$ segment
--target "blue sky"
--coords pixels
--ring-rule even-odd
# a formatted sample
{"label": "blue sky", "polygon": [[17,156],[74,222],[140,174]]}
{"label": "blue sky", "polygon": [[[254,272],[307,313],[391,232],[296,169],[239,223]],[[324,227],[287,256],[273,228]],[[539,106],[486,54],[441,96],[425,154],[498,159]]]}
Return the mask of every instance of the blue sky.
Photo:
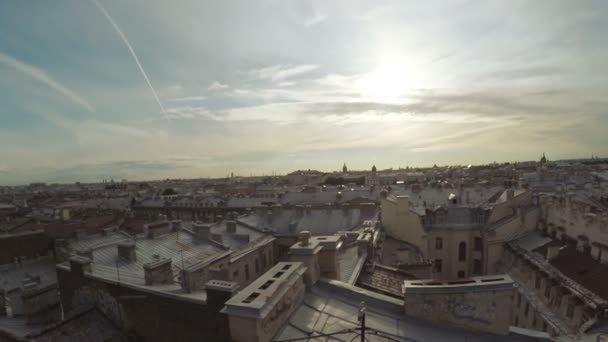
{"label": "blue sky", "polygon": [[[604,1],[294,1],[290,0],[236,1],[196,1],[102,0],[98,3],[78,0],[32,1],[0,0],[0,186],[38,181],[57,182],[93,181],[105,178],[149,179],[258,174],[306,169],[338,170],[345,161],[351,168],[390,167],[455,163],[463,164],[537,159],[543,151],[551,159],[608,155],[608,121],[607,24],[608,4]],[[121,35],[127,38],[150,82],[150,87]]]}

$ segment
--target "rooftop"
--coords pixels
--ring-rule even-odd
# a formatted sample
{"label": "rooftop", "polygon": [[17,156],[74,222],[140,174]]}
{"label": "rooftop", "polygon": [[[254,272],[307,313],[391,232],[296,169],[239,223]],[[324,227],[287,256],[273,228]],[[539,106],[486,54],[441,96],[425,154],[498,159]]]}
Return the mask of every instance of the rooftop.
{"label": "rooftop", "polygon": [[330,334],[350,329],[358,330],[331,336],[329,340],[348,342],[354,340],[358,335],[359,324],[357,319],[360,304],[363,300],[366,304],[366,323],[367,331],[366,338],[370,341],[385,341],[389,339],[395,339],[402,341],[529,341],[525,338],[516,335],[502,336],[472,332],[407,317],[403,315],[403,301],[388,297],[356,287],[333,281],[321,281],[306,293],[303,302],[290,317],[288,321],[275,337],[276,341],[298,338],[304,338],[321,334]]}
{"label": "rooftop", "polygon": [[361,226],[365,220],[373,220],[377,212],[373,208],[368,210],[352,207],[337,208],[328,206],[327,208],[275,208],[267,210],[259,210],[254,214],[239,218],[238,221],[244,224],[260,231],[267,230],[279,235],[295,235],[300,231],[306,230],[310,231],[312,235],[331,235],[339,231],[347,231]]}

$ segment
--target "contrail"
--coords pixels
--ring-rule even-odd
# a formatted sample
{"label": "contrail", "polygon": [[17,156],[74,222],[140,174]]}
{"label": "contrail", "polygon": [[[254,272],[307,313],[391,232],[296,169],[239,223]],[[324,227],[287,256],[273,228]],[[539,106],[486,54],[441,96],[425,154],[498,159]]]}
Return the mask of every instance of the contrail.
{"label": "contrail", "polygon": [[98,0],[91,0],[96,6],[104,15],[108,20],[114,28],[125,44],[129,50],[135,62],[139,68],[154,97],[160,108],[163,115],[165,114],[165,109],[160,100],[146,73],[137,56],[134,50],[125,35],[117,24],[106,10],[101,4]]}
{"label": "contrail", "polygon": [[44,71],[32,65],[24,63],[10,56],[0,52],[0,64],[5,64],[12,68],[21,72],[45,84],[51,88],[65,96],[67,98],[83,107],[89,111],[94,111],[93,107],[83,98],[73,91],[57,81],[53,79]]}

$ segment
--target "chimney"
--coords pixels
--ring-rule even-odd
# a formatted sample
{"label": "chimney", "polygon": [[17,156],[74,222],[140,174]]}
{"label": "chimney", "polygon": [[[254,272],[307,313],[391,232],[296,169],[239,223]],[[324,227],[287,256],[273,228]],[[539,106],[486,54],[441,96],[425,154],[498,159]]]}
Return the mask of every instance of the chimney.
{"label": "chimney", "polygon": [[338,261],[339,255],[343,243],[341,235],[332,235],[330,236],[316,236],[310,241],[318,244],[323,249],[321,249],[318,257],[321,274],[325,277],[332,279],[340,279],[340,266]]}
{"label": "chimney", "polygon": [[310,241],[310,231],[303,231],[299,233],[298,242],[290,247],[289,252],[289,261],[298,262],[302,262],[306,267],[306,271],[304,275],[304,280],[307,286],[312,286],[320,279],[320,265],[319,254],[322,248],[317,241]]}
{"label": "chimney", "polygon": [[196,238],[201,239],[209,239],[210,231],[210,226],[202,223],[201,222],[197,222],[192,225],[193,232]]}
{"label": "chimney", "polygon": [[117,249],[119,258],[125,261],[132,262],[136,261],[136,244],[132,241],[128,241],[124,242],[121,242],[117,244]]}
{"label": "chimney", "polygon": [[236,233],[236,222],[231,220],[230,221],[226,221],[226,228],[227,232],[232,234]]}
{"label": "chimney", "polygon": [[205,289],[207,296],[207,304],[212,307],[217,308],[217,310],[211,310],[214,312],[218,311],[223,308],[224,304],[229,299],[236,293],[239,288],[238,283],[229,281],[219,280],[209,280],[205,285]]}
{"label": "chimney", "polygon": [[206,302],[210,312],[217,313],[215,319],[214,318],[216,335],[219,336],[218,340],[230,340],[230,327],[228,318],[225,314],[220,312],[228,300],[237,293],[239,287],[238,283],[220,280],[210,280],[205,284]]}
{"label": "chimney", "polygon": [[301,231],[298,237],[298,241],[300,244],[300,246],[308,246],[311,235],[310,231]]}
{"label": "chimney", "polygon": [[147,263],[143,265],[144,271],[145,285],[169,284],[173,283],[172,260],[165,258],[158,258],[157,260]]}
{"label": "chimney", "polygon": [[80,276],[84,276],[84,273],[88,273],[92,272],[92,267],[91,260],[88,258],[80,256],[74,256],[70,258],[70,270],[71,272]]}

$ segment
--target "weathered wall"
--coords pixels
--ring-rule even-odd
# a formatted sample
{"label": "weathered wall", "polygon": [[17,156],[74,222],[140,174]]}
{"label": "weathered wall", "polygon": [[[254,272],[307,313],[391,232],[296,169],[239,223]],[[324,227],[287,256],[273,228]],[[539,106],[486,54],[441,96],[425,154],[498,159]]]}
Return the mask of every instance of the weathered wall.
{"label": "weathered wall", "polygon": [[550,201],[542,201],[541,208],[544,221],[557,227],[563,227],[567,236],[575,239],[580,235],[584,235],[588,238],[590,242],[597,242],[608,245],[608,219],[598,214],[594,215],[586,215],[590,211],[589,207],[576,202],[570,197],[565,194]]}
{"label": "weathered wall", "polygon": [[263,318],[246,318],[233,315],[229,316],[229,321],[232,340],[238,342],[266,342],[271,341],[274,336],[287,321],[295,309],[299,306],[303,299],[305,294],[305,286],[303,277],[300,277],[296,283],[288,289],[288,290],[282,297]]}
{"label": "weathered wall", "polygon": [[[461,231],[436,231],[429,233],[427,238],[428,242],[428,255],[430,260],[442,260],[442,269],[440,273],[435,273],[435,277],[442,279],[456,279],[460,271],[464,272],[465,277],[471,276],[473,272],[474,246],[473,241],[475,236],[480,236],[479,231],[466,230]],[[460,260],[458,256],[460,242],[466,243],[466,257],[464,261]],[[442,238],[442,249],[436,249],[436,238]],[[477,253],[477,258],[480,259],[481,255]]]}
{"label": "weathered wall", "polygon": [[511,318],[511,305],[514,289],[501,289],[484,291],[474,290],[463,292],[455,292],[412,294],[405,293],[405,313],[411,316],[433,321],[444,323],[467,329],[494,333],[504,335],[508,334]]}
{"label": "weathered wall", "polygon": [[521,212],[520,215],[508,220],[498,227],[493,230],[492,234],[488,234],[487,237],[486,268],[487,274],[497,273],[503,254],[503,243],[525,232],[534,230],[539,218],[539,208],[532,208]]}
{"label": "weathered wall", "polygon": [[220,327],[225,323],[226,317],[218,314],[221,308],[210,309],[208,305],[169,297],[147,291],[143,291],[101,281],[85,276],[81,276],[58,268],[58,282],[61,293],[61,302],[67,313],[76,308],[88,307],[94,304],[109,318],[119,326],[124,326],[125,330],[132,332],[149,342],[162,341],[228,341],[229,338]]}
{"label": "weathered wall", "polygon": [[424,235],[424,230],[419,216],[404,206],[403,203],[398,203],[384,198],[381,203],[382,222],[387,235],[396,239],[409,242],[419,247],[422,254],[426,257],[428,256],[427,247],[423,237]]}
{"label": "weathered wall", "polygon": [[269,242],[269,243],[246,254],[232,260],[229,266],[230,271],[228,280],[238,283],[243,289],[257,278],[264,273],[276,263],[276,255],[273,242]]}

